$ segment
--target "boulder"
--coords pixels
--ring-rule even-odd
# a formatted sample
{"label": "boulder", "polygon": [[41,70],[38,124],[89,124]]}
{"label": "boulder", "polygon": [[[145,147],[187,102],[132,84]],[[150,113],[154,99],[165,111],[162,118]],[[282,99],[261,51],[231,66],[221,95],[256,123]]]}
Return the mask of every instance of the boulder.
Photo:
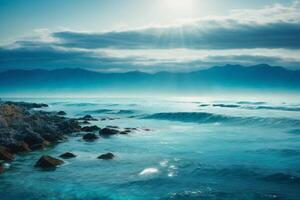
{"label": "boulder", "polygon": [[86,127],[82,127],[81,130],[81,131],[86,132],[92,132],[100,130],[101,129],[97,126],[84,126]]}
{"label": "boulder", "polygon": [[35,165],[35,167],[46,168],[53,168],[64,163],[64,161],[52,157],[47,155],[45,155],[43,156],[39,159]]}
{"label": "boulder", "polygon": [[114,158],[115,157],[114,154],[110,153],[105,153],[107,154],[103,154],[98,157],[98,159],[106,160],[110,160]]}
{"label": "boulder", "polygon": [[5,161],[10,162],[14,160],[14,158],[13,154],[10,153],[8,149],[2,146],[0,146],[0,160],[4,160]]}
{"label": "boulder", "polygon": [[76,157],[76,155],[72,153],[68,152],[65,153],[60,155],[59,157],[66,159],[72,158]]}
{"label": "boulder", "polygon": [[120,133],[121,132],[115,129],[108,128],[104,128],[100,130],[99,133],[101,136],[108,136],[115,135]]}
{"label": "boulder", "polygon": [[84,140],[88,141],[92,141],[98,139],[98,136],[96,134],[92,133],[88,133],[84,135],[83,138]]}

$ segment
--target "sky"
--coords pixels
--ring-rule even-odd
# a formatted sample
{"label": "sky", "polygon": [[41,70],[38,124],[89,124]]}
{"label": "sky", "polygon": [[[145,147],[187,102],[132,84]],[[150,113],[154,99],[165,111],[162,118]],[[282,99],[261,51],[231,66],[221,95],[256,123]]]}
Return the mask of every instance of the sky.
{"label": "sky", "polygon": [[296,1],[254,0],[250,1],[242,0],[212,0],[208,1],[200,0],[73,0],[33,0],[29,1],[19,0],[0,0],[0,71],[15,69],[52,69],[69,67],[82,68],[99,71],[129,71],[136,70],[149,72],[164,71],[191,71],[218,65],[237,64],[248,66],[262,63],[294,69],[300,69],[300,3]]}

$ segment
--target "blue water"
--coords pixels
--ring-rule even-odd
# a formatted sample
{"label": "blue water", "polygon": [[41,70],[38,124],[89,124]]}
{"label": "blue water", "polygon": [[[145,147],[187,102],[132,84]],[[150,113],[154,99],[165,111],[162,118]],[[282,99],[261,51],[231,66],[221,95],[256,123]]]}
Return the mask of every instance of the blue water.
{"label": "blue water", "polygon": [[[92,122],[100,127],[104,127],[108,125],[116,125],[121,128],[130,127],[139,129],[128,135],[120,135],[108,138],[102,138],[94,142],[86,142],[82,140],[80,135],[74,135],[65,142],[44,150],[18,156],[6,173],[0,175],[0,200],[25,199],[88,199],[121,200],[158,199],[203,199],[250,200],[287,199],[296,200],[300,199],[300,121],[299,100],[276,99],[276,101],[263,101],[208,99],[195,98],[191,99],[163,98],[135,98],[99,98],[97,99],[12,99],[47,103],[51,106],[44,110],[65,110],[70,117],[80,117],[86,114],[90,114],[98,118],[111,117],[115,120],[109,120]],[[44,171],[33,167],[37,159],[43,154],[57,156],[69,150],[79,157],[68,160],[54,171]],[[112,152],[117,156],[114,160],[106,161],[96,159],[101,153]],[[281,176],[271,176],[277,173]]]}

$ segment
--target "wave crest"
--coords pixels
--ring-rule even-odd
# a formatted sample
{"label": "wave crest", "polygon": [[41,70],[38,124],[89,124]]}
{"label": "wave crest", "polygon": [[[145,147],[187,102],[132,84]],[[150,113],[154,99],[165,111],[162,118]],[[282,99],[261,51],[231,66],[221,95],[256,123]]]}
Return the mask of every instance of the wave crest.
{"label": "wave crest", "polygon": [[175,121],[187,122],[198,123],[225,123],[239,125],[261,125],[277,127],[300,127],[300,120],[296,119],[288,118],[274,118],[252,117],[242,117],[225,115],[209,113],[205,112],[177,112],[171,113],[167,112],[169,113],[156,113],[145,117],[143,118],[150,119],[166,120]]}

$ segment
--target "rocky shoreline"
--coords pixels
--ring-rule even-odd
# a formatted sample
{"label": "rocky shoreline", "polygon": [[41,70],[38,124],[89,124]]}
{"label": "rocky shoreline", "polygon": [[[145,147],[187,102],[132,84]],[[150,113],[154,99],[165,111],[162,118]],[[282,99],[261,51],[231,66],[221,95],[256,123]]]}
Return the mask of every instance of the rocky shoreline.
{"label": "rocky shoreline", "polygon": [[[127,134],[137,129],[135,128],[126,128],[120,131],[118,126],[109,126],[102,129],[97,126],[86,126],[91,121],[98,121],[89,114],[80,118],[71,118],[65,117],[66,113],[64,111],[52,112],[47,112],[37,109],[48,107],[48,104],[43,104],[20,102],[7,102],[0,101],[0,173],[5,172],[5,164],[8,163],[13,162],[16,154],[24,153],[42,149],[65,140],[73,133],[79,133],[86,132],[82,137],[83,140],[88,141],[93,141],[101,137],[108,137],[119,134]],[[48,168],[63,164],[64,161],[44,154],[36,163],[35,167]],[[109,152],[101,155],[97,159],[112,159],[116,156]],[[77,156],[70,152],[65,152],[59,158],[66,159],[74,158]]]}

